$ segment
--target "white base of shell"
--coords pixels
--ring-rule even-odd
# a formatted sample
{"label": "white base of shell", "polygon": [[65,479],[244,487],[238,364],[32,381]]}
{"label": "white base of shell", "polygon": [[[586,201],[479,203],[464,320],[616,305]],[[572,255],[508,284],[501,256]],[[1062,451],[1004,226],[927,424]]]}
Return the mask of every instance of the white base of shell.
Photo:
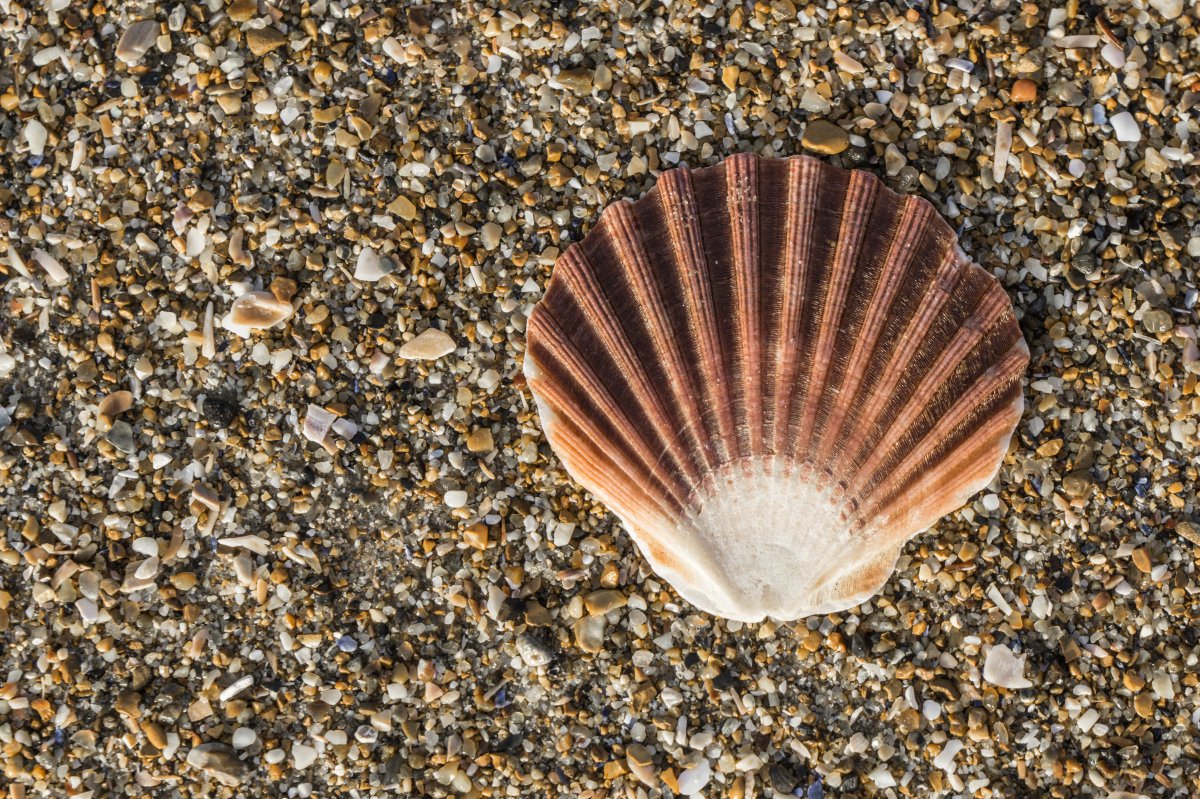
{"label": "white base of shell", "polygon": [[644,554],[685,599],[709,613],[754,623],[768,617],[785,620],[840,611],[864,602],[880,588],[894,568],[900,547],[863,546],[873,532],[851,534],[847,529],[840,499],[817,487],[810,478],[780,462],[766,461],[729,467],[710,482],[687,519],[659,530],[645,530],[648,538],[665,546],[675,564],[657,562],[653,547],[642,547]]}

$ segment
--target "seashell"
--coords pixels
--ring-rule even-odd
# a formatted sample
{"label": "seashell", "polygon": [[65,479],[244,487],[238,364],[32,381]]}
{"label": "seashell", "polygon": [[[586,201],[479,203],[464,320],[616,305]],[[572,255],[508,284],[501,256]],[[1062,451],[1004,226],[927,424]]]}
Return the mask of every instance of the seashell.
{"label": "seashell", "polygon": [[160,32],[160,24],[154,19],[144,19],[132,23],[123,33],[117,45],[115,56],[130,66],[137,65],[155,42]]}
{"label": "seashell", "polygon": [[739,154],[710,169],[666,171],[645,198],[609,205],[590,234],[559,257],[549,287],[528,321],[525,373],[547,438],[567,471],[621,518],[651,565],[686,599],[705,611],[738,620],[789,619],[847,609],[872,596],[888,580],[904,542],[962,504],[996,475],[1023,407],[1021,381],[1029,356],[1009,300],[996,279],[964,256],[951,229],[925,200],[895,194],[869,173],[838,170],[806,156],[780,161]]}
{"label": "seashell", "polygon": [[224,323],[226,327],[239,332],[260,329],[269,329],[282,323],[292,316],[294,309],[290,303],[280,301],[268,291],[250,291],[238,297],[233,303]]}
{"label": "seashell", "polygon": [[133,404],[133,394],[127,390],[118,390],[107,395],[98,404],[97,413],[102,422],[109,425],[115,417],[129,410]]}

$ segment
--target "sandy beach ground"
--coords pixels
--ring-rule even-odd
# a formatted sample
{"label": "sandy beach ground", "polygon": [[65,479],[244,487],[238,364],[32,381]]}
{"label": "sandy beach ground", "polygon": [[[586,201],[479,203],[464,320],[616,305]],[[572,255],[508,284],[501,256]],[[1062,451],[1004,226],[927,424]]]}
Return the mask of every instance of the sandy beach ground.
{"label": "sandy beach ground", "polygon": [[[1200,794],[1200,585],[1198,275],[1200,252],[1200,11],[1184,0],[1022,2],[551,2],[392,4],[239,0],[153,4],[0,0],[0,796],[25,797],[767,797],[1186,797]],[[521,373],[526,321],[561,251],[585,235],[608,202],[644,193],[665,168],[705,166],[739,151],[778,156],[803,153],[879,175],[891,189],[926,197],[959,233],[964,250],[1005,285],[1031,351],[1023,417],[998,478],[967,505],[910,542],[881,594],[850,612],[745,626],[698,612],[656,577],[614,517],[571,481],[546,443]],[[999,687],[982,676],[994,646],[1012,653],[1028,687]]]}

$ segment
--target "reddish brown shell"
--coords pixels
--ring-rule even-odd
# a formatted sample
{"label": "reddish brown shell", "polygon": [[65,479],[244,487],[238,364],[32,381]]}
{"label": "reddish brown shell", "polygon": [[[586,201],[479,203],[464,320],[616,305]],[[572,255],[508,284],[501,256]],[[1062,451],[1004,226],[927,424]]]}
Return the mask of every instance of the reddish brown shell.
{"label": "reddish brown shell", "polygon": [[706,611],[736,619],[793,618],[851,607],[872,595],[887,581],[903,542],[957,508],[995,476],[1023,407],[1021,380],[1029,358],[1010,302],[997,280],[962,254],[953,232],[925,200],[895,194],[868,172],[840,170],[807,157],[778,160],[740,154],[708,169],[667,171],[643,199],[609,205],[588,237],[562,254],[544,297],[529,319],[525,371],[547,438],[571,475],[619,515],[652,565],[687,599]]}

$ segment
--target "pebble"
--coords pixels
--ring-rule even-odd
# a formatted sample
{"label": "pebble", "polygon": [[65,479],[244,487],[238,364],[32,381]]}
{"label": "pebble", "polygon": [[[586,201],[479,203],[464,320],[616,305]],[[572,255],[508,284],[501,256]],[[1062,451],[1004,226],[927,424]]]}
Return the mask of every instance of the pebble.
{"label": "pebble", "polygon": [[372,248],[364,247],[359,253],[354,274],[354,278],[367,282],[376,282],[392,272],[390,265],[386,265],[377,253]]}
{"label": "pebble", "polygon": [[231,742],[234,749],[244,749],[253,745],[257,740],[257,735],[253,729],[246,727],[240,727],[234,730],[231,738]]}
{"label": "pebble", "polygon": [[549,665],[555,654],[554,649],[539,636],[531,633],[524,633],[517,638],[516,645],[518,653],[525,664],[532,668],[539,668]]}
{"label": "pebble", "polygon": [[710,782],[712,775],[711,767],[707,760],[701,760],[698,764],[681,772],[677,777],[679,793],[685,796],[692,796],[700,793]]}
{"label": "pebble", "polygon": [[1142,136],[1141,131],[1136,121],[1131,113],[1127,111],[1123,111],[1111,116],[1109,120],[1117,140],[1123,142],[1137,142],[1141,140]]}
{"label": "pebble", "polygon": [[1010,95],[1011,102],[1020,103],[1027,103],[1035,101],[1038,95],[1038,85],[1032,80],[1023,78],[1016,81],[1013,85]]}
{"label": "pebble", "polygon": [[294,743],[291,748],[291,754],[294,768],[298,770],[306,769],[314,763],[318,754],[316,749],[300,743]]}
{"label": "pebble", "polygon": [[118,42],[115,53],[116,57],[130,66],[134,66],[140,63],[151,46],[153,46],[160,32],[160,23],[153,19],[145,19],[133,23],[127,27]]}
{"label": "pebble", "polygon": [[234,786],[240,784],[250,772],[249,766],[238,758],[233,750],[225,744],[217,743],[202,743],[189,750],[186,761],[189,766],[202,770],[224,784]]}
{"label": "pebble", "polygon": [[486,427],[481,427],[473,430],[467,438],[466,443],[468,450],[473,453],[488,453],[494,451],[494,443],[492,431]]}
{"label": "pebble", "polygon": [[604,616],[590,615],[578,619],[574,624],[574,635],[577,646],[586,652],[597,653],[603,650],[607,625]]}
{"label": "pebble", "polygon": [[653,755],[647,747],[639,743],[631,743],[626,746],[626,762],[632,774],[645,785],[652,788],[656,787],[658,782],[654,766]]}
{"label": "pebble", "polygon": [[818,153],[828,155],[835,155],[845,151],[849,146],[849,137],[843,129],[825,120],[815,120],[806,126],[802,136],[801,143],[805,148]]}
{"label": "pebble", "polygon": [[405,343],[399,350],[399,356],[404,359],[411,360],[435,360],[454,352],[456,346],[453,340],[445,333],[435,328],[428,328],[411,340]]}
{"label": "pebble", "polygon": [[601,616],[617,609],[625,607],[628,601],[627,597],[619,591],[610,589],[602,589],[588,594],[585,598],[585,605],[589,613]]}
{"label": "pebble", "polygon": [[262,330],[269,329],[281,324],[293,315],[294,309],[290,303],[282,302],[271,293],[266,291],[253,291],[242,295],[233,302],[225,326],[247,330]]}
{"label": "pebble", "polygon": [[246,43],[251,52],[256,56],[263,56],[287,44],[287,37],[279,30],[269,27],[253,28],[246,32]]}
{"label": "pebble", "polygon": [[995,645],[988,649],[983,670],[983,679],[992,684],[1008,689],[1017,690],[1032,687],[1032,683],[1024,676],[1025,664],[1025,656],[1016,656],[1007,646]]}
{"label": "pebble", "polygon": [[447,507],[454,509],[465,507],[469,500],[469,496],[467,492],[462,490],[453,490],[445,492],[444,501]]}
{"label": "pebble", "polygon": [[31,118],[26,123],[24,130],[24,137],[29,147],[30,156],[40,157],[44,154],[45,148],[48,138],[48,132],[44,125],[37,119]]}
{"label": "pebble", "polygon": [[1183,14],[1184,6],[1184,0],[1149,0],[1149,5],[1167,20],[1173,20],[1177,19]]}
{"label": "pebble", "polygon": [[132,454],[136,450],[136,446],[132,427],[127,423],[123,421],[115,421],[104,438],[117,449],[128,454]]}

